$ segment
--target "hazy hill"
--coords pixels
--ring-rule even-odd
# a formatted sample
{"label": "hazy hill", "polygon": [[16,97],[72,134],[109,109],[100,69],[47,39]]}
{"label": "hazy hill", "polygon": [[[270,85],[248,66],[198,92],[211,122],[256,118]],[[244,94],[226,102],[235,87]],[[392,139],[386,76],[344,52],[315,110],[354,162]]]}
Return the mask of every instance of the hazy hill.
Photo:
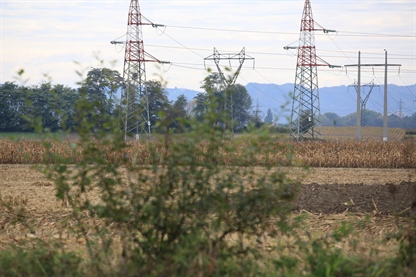
{"label": "hazy hill", "polygon": [[[253,110],[257,107],[262,113],[264,118],[269,108],[281,118],[279,122],[286,122],[285,117],[289,115],[292,103],[289,93],[293,91],[294,85],[289,83],[280,85],[274,84],[268,84],[250,83],[245,86],[253,100]],[[356,111],[356,91],[354,87],[342,86],[335,86],[333,87],[323,87],[319,89],[321,114],[328,112],[332,112],[337,113],[341,117]],[[406,86],[388,85],[388,113],[398,113],[402,111],[404,115],[410,116],[415,112],[416,98],[416,85]],[[378,112],[383,113],[384,86],[374,87],[368,99],[366,108]],[[169,99],[173,101],[182,93],[190,100],[203,90],[197,91],[180,88],[168,88]],[[369,91],[369,87],[361,87],[361,94],[362,99],[366,97]],[[282,108],[286,104],[286,111]]]}

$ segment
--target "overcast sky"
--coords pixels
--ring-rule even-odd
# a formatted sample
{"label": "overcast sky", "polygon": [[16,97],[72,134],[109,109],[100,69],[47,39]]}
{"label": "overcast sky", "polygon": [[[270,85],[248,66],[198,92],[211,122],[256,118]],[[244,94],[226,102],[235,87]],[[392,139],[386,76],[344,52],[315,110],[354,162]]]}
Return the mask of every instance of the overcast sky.
{"label": "overcast sky", "polygon": [[[168,82],[167,86],[200,90],[201,81],[207,75],[203,59],[213,54],[214,47],[221,53],[238,53],[245,47],[246,56],[256,59],[246,61],[237,82],[245,86],[248,82],[281,84],[294,82],[296,63],[296,50],[287,51],[282,48],[287,45],[298,46],[300,22],[305,0],[233,1],[202,1],[140,0],[141,13],[153,23],[166,25],[157,29],[143,25],[144,50],[162,61],[172,62],[157,68],[154,63],[146,63],[147,79],[156,79],[159,74]],[[81,79],[74,71],[87,71],[92,67],[112,67],[111,61],[116,61],[114,68],[122,72],[125,49],[109,44],[114,39],[124,40],[127,28],[127,16],[130,0],[109,1],[101,0],[75,1],[58,0],[52,1],[30,0],[1,0],[1,22],[0,83],[11,81],[19,69],[25,69],[25,77],[30,79],[28,84],[35,85],[45,80],[44,74],[50,75],[53,82],[73,86]],[[402,68],[393,67],[389,68],[389,83],[400,85],[412,85],[416,83],[416,0],[411,0],[311,0],[314,21],[327,28],[338,32],[326,34],[320,31],[315,32],[317,55],[330,64],[336,65],[357,64],[358,51],[362,51],[362,63],[384,63],[384,48],[388,51],[389,63],[402,64]],[[352,84],[357,78],[357,68],[330,69],[326,67],[318,67],[319,87]],[[375,83],[384,84],[384,67],[363,68],[362,82],[367,83],[374,79]],[[212,61],[206,63],[206,67],[216,68]],[[104,66],[96,59],[96,55],[104,61]],[[233,69],[237,68],[238,62],[230,64]],[[225,59],[223,65],[230,65]]]}

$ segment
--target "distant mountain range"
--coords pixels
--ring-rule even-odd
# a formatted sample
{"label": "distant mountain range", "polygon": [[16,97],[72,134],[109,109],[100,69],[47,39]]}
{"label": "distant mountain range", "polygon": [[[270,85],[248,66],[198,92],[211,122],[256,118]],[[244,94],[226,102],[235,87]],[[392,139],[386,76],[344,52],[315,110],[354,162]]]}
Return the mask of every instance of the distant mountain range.
{"label": "distant mountain range", "polygon": [[[245,86],[253,101],[253,110],[257,110],[261,111],[262,117],[265,117],[268,109],[270,108],[274,114],[278,116],[279,122],[283,123],[287,122],[287,116],[290,116],[290,111],[292,107],[292,101],[289,93],[293,91],[294,85],[289,83],[281,85],[273,84],[250,83]],[[357,103],[356,98],[357,93],[355,87],[345,86],[335,86],[333,87],[323,87],[319,89],[319,94],[321,114],[329,112],[333,112],[342,117],[348,114],[356,112]],[[416,101],[416,84],[409,86],[399,86],[390,84],[388,87],[388,112],[397,114],[398,115],[409,116],[415,113]],[[366,103],[366,108],[383,114],[384,90],[384,86],[373,87]],[[179,95],[184,94],[188,100],[193,99],[196,95],[203,91],[197,91],[180,88],[167,88],[169,100],[175,101]],[[361,86],[361,98],[364,100],[370,91],[370,87],[366,86]]]}

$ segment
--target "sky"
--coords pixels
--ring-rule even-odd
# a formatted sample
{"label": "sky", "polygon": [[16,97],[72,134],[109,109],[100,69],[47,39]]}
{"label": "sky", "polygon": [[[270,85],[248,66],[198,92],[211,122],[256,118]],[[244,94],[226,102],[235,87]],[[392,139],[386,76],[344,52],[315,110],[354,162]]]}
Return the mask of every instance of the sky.
{"label": "sky", "polygon": [[[216,71],[214,61],[204,61],[216,48],[220,54],[237,54],[244,48],[247,58],[236,82],[243,85],[250,83],[267,83],[282,84],[294,82],[296,69],[296,50],[284,50],[284,45],[298,46],[304,0],[234,1],[187,0],[182,1],[162,0],[139,0],[141,13],[153,23],[165,25],[161,27],[142,26],[145,51],[160,60],[170,62],[166,64],[146,63],[146,75],[148,80],[164,78],[169,88],[184,88],[202,91],[201,82],[207,75],[207,67]],[[124,46],[109,44],[113,40],[125,41],[130,0],[104,1],[90,0],[84,1],[48,0],[0,0],[0,83],[16,80],[17,72],[21,69],[25,70],[20,82],[27,80],[26,85],[35,85],[49,80],[53,82],[74,87],[91,68],[106,67],[123,72]],[[389,67],[388,83],[404,86],[416,84],[416,0],[310,0],[315,22],[327,29],[338,31],[334,33],[314,32],[317,55],[331,65],[358,64],[358,51],[361,51],[361,63],[384,64],[385,48],[388,54],[388,63],[403,65],[399,67]],[[318,67],[318,82],[320,87],[351,85],[357,78],[357,67],[338,68]],[[361,83],[370,83],[373,79],[376,84],[384,84],[384,67],[367,67],[362,69]],[[230,66],[233,71],[238,67],[239,61],[221,60],[221,66]]]}

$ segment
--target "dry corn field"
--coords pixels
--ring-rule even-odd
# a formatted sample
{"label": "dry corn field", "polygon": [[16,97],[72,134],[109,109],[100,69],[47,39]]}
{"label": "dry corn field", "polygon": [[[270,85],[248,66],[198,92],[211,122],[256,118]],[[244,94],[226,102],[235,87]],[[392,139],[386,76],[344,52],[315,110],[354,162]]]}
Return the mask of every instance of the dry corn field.
{"label": "dry corn field", "polygon": [[[325,139],[348,140],[355,140],[356,136],[356,127],[350,126],[339,127],[335,127],[323,126],[322,129],[322,134]],[[365,140],[382,141],[383,135],[383,127],[361,127],[361,134],[363,139]],[[402,141],[406,134],[405,130],[400,128],[388,128],[388,141]]]}
{"label": "dry corn field", "polygon": [[[361,142],[336,140],[322,141],[288,142],[277,139],[275,141],[261,144],[257,147],[262,151],[247,153],[249,148],[247,141],[241,140],[228,142],[236,150],[221,157],[223,165],[259,166],[274,165],[279,164],[285,166],[290,165],[286,157],[291,153],[292,159],[296,163],[313,167],[372,168],[416,168],[416,143],[412,140],[386,142],[367,140]],[[13,141],[6,139],[0,139],[0,164],[32,164],[52,162],[57,162],[47,157],[45,147],[42,141],[30,140]],[[162,154],[164,150],[164,143],[156,141],[146,142],[131,142],[128,149],[123,153],[112,152],[105,146],[97,145],[101,152],[105,153],[106,157],[114,163],[118,162],[124,157],[135,157],[137,164],[143,164],[160,163],[160,161],[150,157],[150,145]],[[50,141],[51,152],[60,155],[65,158],[67,163],[74,163],[78,161],[80,156],[80,151],[75,149],[73,141]],[[201,143],[200,147],[204,150],[208,146]]]}

